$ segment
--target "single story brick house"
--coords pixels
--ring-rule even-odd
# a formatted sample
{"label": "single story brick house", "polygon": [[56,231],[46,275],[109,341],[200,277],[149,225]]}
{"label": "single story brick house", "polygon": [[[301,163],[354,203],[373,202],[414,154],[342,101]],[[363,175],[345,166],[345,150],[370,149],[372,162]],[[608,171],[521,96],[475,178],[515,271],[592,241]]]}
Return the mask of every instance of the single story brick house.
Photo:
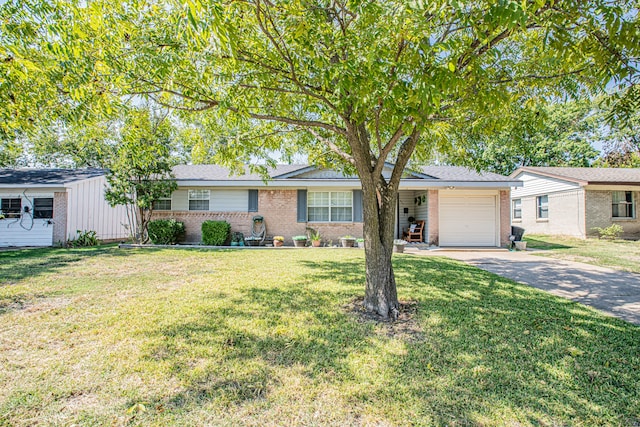
{"label": "single story brick house", "polygon": [[512,191],[512,221],[514,225],[522,226],[529,233],[576,236],[582,238],[598,234],[594,227],[605,228],[613,224],[619,224],[624,230],[623,238],[640,239],[640,222],[637,211],[637,202],[640,195],[640,168],[583,168],[561,167],[524,167],[515,171],[510,178],[523,181],[523,186]]}
{"label": "single story brick house", "polygon": [[[231,176],[226,168],[215,165],[178,165],[173,170],[178,188],[169,199],[156,201],[153,218],[174,218],[186,224],[186,242],[201,242],[201,223],[206,220],[227,220],[234,231],[250,235],[253,216],[264,216],[268,236],[283,235],[290,245],[292,236],[306,233],[308,227],[320,232],[325,242],[338,240],[343,235],[362,236],[362,194],[357,177],[343,175],[337,172],[306,165],[281,165],[269,171],[270,180],[264,181],[260,176],[251,174]],[[462,167],[433,166],[406,172],[401,182],[397,206],[396,235],[402,236],[403,229],[409,226],[409,217],[425,221],[423,242],[441,246],[482,246],[493,247],[507,245],[510,232],[510,189],[521,185],[520,181],[496,174],[476,172]]]}
{"label": "single story brick house", "polygon": [[124,207],[110,208],[104,197],[106,181],[105,172],[99,169],[45,169],[23,168],[21,169],[0,169],[0,247],[17,246],[48,246],[65,243],[76,236],[76,230],[96,231],[98,239],[107,240],[121,239],[128,237],[126,212]]}

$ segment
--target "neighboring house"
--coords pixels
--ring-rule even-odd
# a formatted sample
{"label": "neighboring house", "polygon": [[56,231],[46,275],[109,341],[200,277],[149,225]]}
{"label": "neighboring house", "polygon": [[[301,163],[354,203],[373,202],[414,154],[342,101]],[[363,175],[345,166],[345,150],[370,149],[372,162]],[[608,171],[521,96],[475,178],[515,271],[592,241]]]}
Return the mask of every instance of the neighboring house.
{"label": "neighboring house", "polygon": [[591,235],[597,235],[596,227],[605,228],[613,224],[619,224],[624,230],[623,238],[640,239],[640,222],[638,218],[637,205],[640,194],[640,169],[608,168],[536,167],[523,167],[514,172],[510,177],[523,181],[523,186],[512,191],[512,221],[514,225],[522,226],[528,233],[567,235],[584,238]]}
{"label": "neighboring house", "polygon": [[76,236],[76,230],[96,231],[99,239],[105,240],[125,238],[129,235],[125,226],[127,222],[125,207],[111,208],[104,199],[106,179],[102,170],[94,169],[0,169],[0,209],[5,219],[0,219],[0,247],[15,246],[50,246],[56,244],[62,244]]}
{"label": "neighboring house", "polygon": [[[226,220],[231,224],[232,230],[250,235],[253,216],[264,216],[268,236],[283,235],[291,243],[291,236],[305,234],[308,227],[320,232],[325,241],[334,241],[343,235],[363,236],[362,219],[362,194],[358,177],[348,177],[331,170],[320,169],[306,165],[282,165],[269,172],[271,179],[265,182],[257,175],[230,176],[227,169],[214,165],[181,165],[172,169],[179,187],[169,199],[155,202],[154,218],[173,218],[185,222],[187,242],[201,242],[201,223],[206,220]],[[507,244],[510,232],[510,219],[509,204],[511,188],[522,184],[518,181],[497,174],[480,174],[462,167],[425,167],[418,171],[407,172],[401,181],[397,209],[396,236],[402,236],[403,229],[409,226],[408,217],[426,221],[424,239],[426,243],[444,246],[499,246]]]}

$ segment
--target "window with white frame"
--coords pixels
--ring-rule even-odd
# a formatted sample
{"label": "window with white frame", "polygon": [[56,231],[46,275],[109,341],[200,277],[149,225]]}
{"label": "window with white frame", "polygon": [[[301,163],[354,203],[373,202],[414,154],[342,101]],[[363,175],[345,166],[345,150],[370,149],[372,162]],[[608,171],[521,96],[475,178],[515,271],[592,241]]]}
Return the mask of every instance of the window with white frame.
{"label": "window with white frame", "polygon": [[34,198],[33,207],[33,218],[40,219],[53,219],[53,198]]}
{"label": "window with white frame", "polygon": [[164,198],[156,200],[153,203],[153,210],[165,211],[169,211],[172,209],[171,198]]}
{"label": "window with white frame", "polygon": [[353,193],[350,191],[338,191],[336,192],[309,192],[307,201],[308,211],[308,222],[353,222]]}
{"label": "window with white frame", "polygon": [[538,196],[537,199],[537,218],[540,219],[548,219],[548,206],[549,204],[548,199],[548,195],[544,195],[542,196]]}
{"label": "window with white frame", "polygon": [[522,204],[521,199],[514,199],[512,202],[512,218],[515,219],[521,219],[522,217],[522,211],[521,206]]}
{"label": "window with white frame", "polygon": [[635,218],[635,203],[632,191],[612,191],[612,218]]}
{"label": "window with white frame", "polygon": [[22,203],[21,198],[2,198],[0,201],[0,210],[5,218],[19,218],[21,213]]}
{"label": "window with white frame", "polygon": [[189,211],[209,211],[210,192],[209,190],[189,190]]}

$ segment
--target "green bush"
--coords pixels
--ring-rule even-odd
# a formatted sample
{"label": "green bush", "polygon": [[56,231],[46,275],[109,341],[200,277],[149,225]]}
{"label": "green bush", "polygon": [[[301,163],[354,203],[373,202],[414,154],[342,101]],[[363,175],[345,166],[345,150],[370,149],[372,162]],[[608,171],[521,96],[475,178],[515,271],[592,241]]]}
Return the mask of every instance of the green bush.
{"label": "green bush", "polygon": [[604,228],[596,227],[592,228],[599,233],[601,239],[606,239],[615,240],[620,238],[624,231],[620,225],[616,224],[612,224],[611,226]]}
{"label": "green bush", "polygon": [[202,240],[205,245],[218,246],[224,245],[229,240],[231,227],[229,223],[225,221],[205,221],[202,225]]}
{"label": "green bush", "polygon": [[67,243],[69,247],[87,247],[96,246],[100,243],[97,237],[97,232],[92,230],[77,230],[75,238],[68,241]]}
{"label": "green bush", "polygon": [[185,227],[183,222],[176,221],[175,219],[160,219],[149,222],[148,227],[148,235],[153,244],[160,244],[167,245],[176,244],[181,239],[185,232]]}

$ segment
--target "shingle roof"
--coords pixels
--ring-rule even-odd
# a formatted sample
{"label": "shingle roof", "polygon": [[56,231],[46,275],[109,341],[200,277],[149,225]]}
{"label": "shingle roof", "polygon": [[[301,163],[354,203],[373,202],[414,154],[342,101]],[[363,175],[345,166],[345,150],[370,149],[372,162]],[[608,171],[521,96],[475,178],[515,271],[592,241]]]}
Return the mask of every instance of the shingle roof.
{"label": "shingle roof", "polygon": [[60,185],[99,176],[104,175],[105,171],[101,169],[50,169],[28,168],[18,168],[14,169],[6,168],[0,169],[0,184],[17,185]]}
{"label": "shingle roof", "polygon": [[[257,174],[248,173],[244,175],[230,175],[229,169],[218,165],[205,164],[201,165],[177,165],[172,170],[177,180],[204,181],[251,181],[260,180],[263,178]],[[268,174],[272,177],[288,173],[308,167],[308,165],[279,165],[274,169],[270,169]]]}
{"label": "shingle roof", "polygon": [[487,172],[478,172],[472,169],[460,166],[427,166],[420,168],[422,173],[429,175],[437,179],[445,181],[468,182],[509,182],[514,180],[510,178],[499,174]]}
{"label": "shingle roof", "polygon": [[[493,173],[484,172],[480,173],[474,170],[465,167],[453,166],[426,166],[418,169],[417,172],[427,175],[426,180],[430,177],[440,181],[465,182],[513,182],[512,178]],[[173,172],[177,180],[200,181],[254,181],[263,179],[258,174],[230,175],[229,169],[218,165],[178,165],[173,168]],[[309,169],[309,165],[301,164],[294,165],[279,165],[275,168],[269,170],[269,175],[273,178],[278,179],[281,175],[283,179],[296,177],[295,172],[300,171],[301,173]]]}
{"label": "shingle roof", "polygon": [[522,167],[513,173],[511,177],[514,177],[522,172],[529,172],[537,174],[566,180],[579,183],[584,185],[591,184],[629,184],[640,185],[640,168],[593,168],[571,167]]}

